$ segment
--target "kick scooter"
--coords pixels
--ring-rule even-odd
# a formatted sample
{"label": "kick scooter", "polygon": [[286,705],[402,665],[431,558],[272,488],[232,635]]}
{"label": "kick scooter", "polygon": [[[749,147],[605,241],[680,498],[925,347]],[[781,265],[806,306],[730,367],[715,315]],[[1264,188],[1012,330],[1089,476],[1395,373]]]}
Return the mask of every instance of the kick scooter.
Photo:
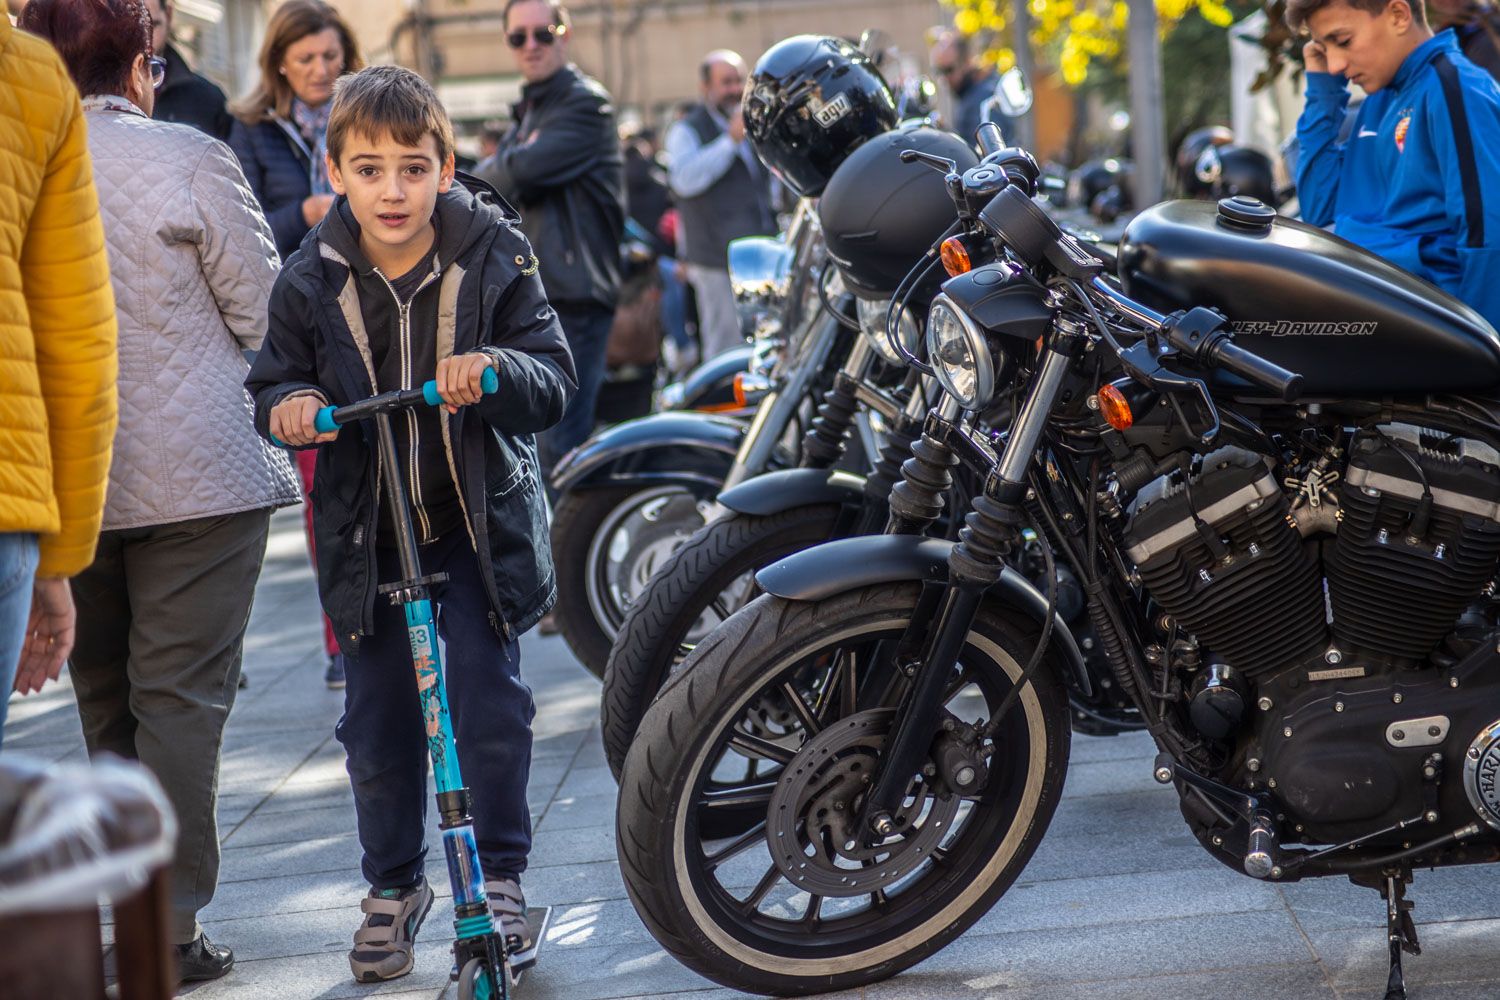
{"label": "kick scooter", "polygon": [[[436,787],[436,798],[454,905],[454,954],[459,1000],[508,1000],[510,988],[519,983],[524,970],[534,963],[551,908],[535,908],[528,912],[537,939],[530,955],[515,955],[517,968],[512,965],[488,904],[471,817],[471,795],[462,780],[449,711],[429,587],[446,579],[446,573],[422,576],[408,502],[398,464],[390,414],[416,405],[443,405],[434,380],[419,388],[388,391],[342,407],[326,406],[317,413],[315,425],[320,434],[335,431],[344,424],[372,418],[377,429],[382,485],[391,501],[402,580],[378,586],[378,591],[403,606]],[[481,386],[486,394],[498,390],[498,378],[493,370],[484,371]]]}

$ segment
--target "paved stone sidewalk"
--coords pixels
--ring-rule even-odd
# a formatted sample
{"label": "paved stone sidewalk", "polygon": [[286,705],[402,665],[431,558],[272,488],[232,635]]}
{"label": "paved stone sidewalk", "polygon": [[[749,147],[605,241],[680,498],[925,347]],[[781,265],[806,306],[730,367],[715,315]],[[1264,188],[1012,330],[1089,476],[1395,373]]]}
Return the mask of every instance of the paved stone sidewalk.
{"label": "paved stone sidewalk", "polygon": [[[1300,1000],[1304,998],[1378,998],[1384,994],[1383,908],[1375,893],[1332,880],[1276,888],[1241,877],[1210,860],[1188,835],[1169,792],[1153,784],[1148,740],[1076,738],[1066,794],[1051,830],[1020,884],[957,943],[895,980],[841,996],[889,1000],[948,998]],[[239,962],[229,978],[191,990],[194,1000],[324,1000],[349,997],[452,998],[447,982],[450,908],[442,899],[429,916],[413,974],[375,988],[353,984],[344,957],[362,893],[352,802],[333,729],[342,696],[323,687],[317,605],[296,511],[277,515],[247,646],[248,689],[241,692],[228,727],[221,783],[220,820],[224,851],[221,886],[203,918],[212,938],[234,947]],[[537,696],[536,751],[529,792],[537,842],[525,883],[531,899],[557,907],[542,961],[520,994],[526,1000],[597,1000],[636,997],[712,1000],[738,996],[686,971],[654,944],[626,900],[613,848],[614,785],[604,762],[598,734],[598,684],[574,661],[560,638],[525,638],[523,668]],[[1489,867],[1420,874],[1412,890],[1425,955],[1407,961],[1413,1000],[1489,1000],[1500,995],[1500,870]],[[12,704],[5,749],[53,760],[84,760],[71,689],[65,684]],[[442,853],[434,838],[428,873],[435,889],[447,896]]]}

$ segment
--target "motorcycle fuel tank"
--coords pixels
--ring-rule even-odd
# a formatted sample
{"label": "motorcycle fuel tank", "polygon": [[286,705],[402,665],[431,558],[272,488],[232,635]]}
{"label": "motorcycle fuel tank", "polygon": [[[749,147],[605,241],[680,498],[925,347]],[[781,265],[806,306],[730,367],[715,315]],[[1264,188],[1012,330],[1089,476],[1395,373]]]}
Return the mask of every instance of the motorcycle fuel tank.
{"label": "motorcycle fuel tank", "polygon": [[1254,199],[1233,198],[1215,205],[1197,201],[1168,201],[1144,211],[1131,222],[1120,245],[1118,273],[1127,295],[1164,312],[1207,305],[1220,311],[1230,319],[1238,345],[1305,377],[1304,396],[1405,395],[1446,391],[1482,391],[1500,388],[1500,336],[1476,311],[1426,281],[1321,229],[1279,216]]}

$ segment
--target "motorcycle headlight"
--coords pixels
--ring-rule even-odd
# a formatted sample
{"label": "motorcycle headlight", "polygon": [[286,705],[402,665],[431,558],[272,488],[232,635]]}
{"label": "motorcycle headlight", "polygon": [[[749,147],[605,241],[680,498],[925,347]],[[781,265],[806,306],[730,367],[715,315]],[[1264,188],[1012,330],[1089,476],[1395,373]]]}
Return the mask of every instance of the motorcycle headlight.
{"label": "motorcycle headlight", "polygon": [[[892,364],[906,364],[905,360],[893,350],[887,332],[887,318],[890,300],[869,300],[861,298],[857,300],[857,315],[863,334],[873,349],[886,361]],[[916,319],[909,308],[900,311],[898,334],[902,345],[909,354],[916,355],[920,340],[920,332]]]}
{"label": "motorcycle headlight", "polygon": [[974,410],[986,405],[993,396],[995,385],[995,371],[986,340],[976,325],[943,294],[936,297],[929,311],[926,338],[929,362],[943,388],[952,395],[965,410]]}

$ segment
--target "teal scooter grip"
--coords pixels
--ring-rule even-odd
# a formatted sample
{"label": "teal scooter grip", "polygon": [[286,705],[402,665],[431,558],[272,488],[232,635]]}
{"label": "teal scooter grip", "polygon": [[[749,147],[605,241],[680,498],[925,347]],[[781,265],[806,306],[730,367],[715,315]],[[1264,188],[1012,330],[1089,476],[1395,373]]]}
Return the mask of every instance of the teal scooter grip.
{"label": "teal scooter grip", "polygon": [[315,428],[317,432],[322,433],[338,431],[339,425],[333,417],[337,407],[330,405],[322,408],[317,412],[315,419]]}
{"label": "teal scooter grip", "polygon": [[[481,377],[481,388],[483,393],[489,395],[499,390],[498,376],[493,368],[486,368]],[[443,400],[438,393],[436,380],[429,380],[422,385],[423,396],[428,405],[436,407],[443,404]],[[320,411],[319,417],[323,416]]]}

